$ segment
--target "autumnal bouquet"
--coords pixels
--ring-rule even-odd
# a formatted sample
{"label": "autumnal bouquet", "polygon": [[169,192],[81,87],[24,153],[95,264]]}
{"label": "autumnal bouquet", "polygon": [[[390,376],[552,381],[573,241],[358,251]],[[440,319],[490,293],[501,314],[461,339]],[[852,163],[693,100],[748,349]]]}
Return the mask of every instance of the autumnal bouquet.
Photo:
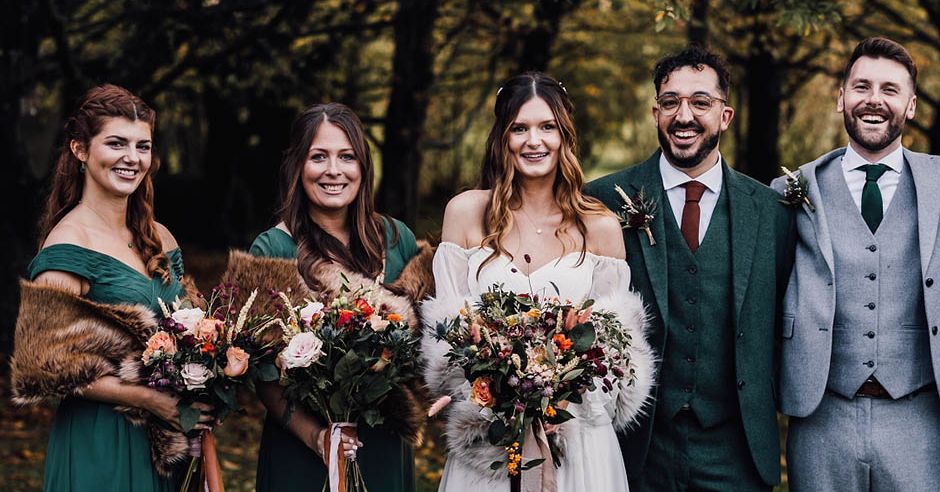
{"label": "autumnal bouquet", "polygon": [[[506,448],[506,460],[492,463],[490,469],[505,468],[516,490],[521,482],[520,472],[537,466],[550,457],[556,466],[560,464],[560,455],[553,441],[546,438],[543,425],[558,425],[574,417],[564,409],[568,402],[582,403],[581,394],[601,384],[601,391],[608,392],[625,380],[629,385],[632,377],[628,352],[631,340],[613,313],[592,310],[592,299],[576,305],[553,297],[541,299],[535,295],[512,293],[498,284],[488,289],[475,306],[464,305],[458,316],[437,325],[436,337],[452,346],[446,355],[449,366],[461,369],[471,387],[469,398],[493,417],[487,433],[489,443]],[[523,462],[522,447],[528,436],[539,447],[541,457]],[[554,490],[553,465],[542,468],[542,490]],[[432,413],[442,405],[435,403]]]}
{"label": "autumnal bouquet", "polygon": [[206,310],[193,306],[189,300],[173,302],[170,306],[159,300],[163,316],[159,330],[151,336],[141,357],[146,373],[148,386],[160,390],[173,392],[179,396],[178,408],[182,430],[190,436],[190,453],[193,458],[182,483],[181,491],[189,489],[202,457],[208,490],[222,490],[213,436],[210,431],[193,431],[201,414],[192,404],[203,403],[212,406],[216,421],[220,422],[229,414],[239,409],[236,397],[237,389],[242,386],[252,387],[255,380],[277,380],[277,371],[273,363],[274,349],[260,341],[255,335],[276,320],[269,316],[255,316],[250,313],[256,295],[254,291],[243,306],[235,306],[234,301],[238,288],[231,285],[214,287]]}
{"label": "autumnal bouquet", "polygon": [[332,490],[366,491],[359,463],[354,460],[339,460],[339,443],[342,435],[355,436],[357,423],[362,422],[372,427],[381,425],[388,419],[381,409],[381,403],[394,392],[414,382],[419,375],[418,358],[419,336],[413,332],[402,315],[383,303],[376,306],[376,287],[361,287],[351,290],[345,282],[336,296],[323,302],[307,299],[304,305],[294,306],[286,294],[280,295],[284,305],[283,316],[279,322],[283,330],[283,347],[278,354],[276,363],[280,370],[280,381],[289,404],[288,411],[298,405],[320,418],[329,425],[324,448],[329,468],[329,483]]}

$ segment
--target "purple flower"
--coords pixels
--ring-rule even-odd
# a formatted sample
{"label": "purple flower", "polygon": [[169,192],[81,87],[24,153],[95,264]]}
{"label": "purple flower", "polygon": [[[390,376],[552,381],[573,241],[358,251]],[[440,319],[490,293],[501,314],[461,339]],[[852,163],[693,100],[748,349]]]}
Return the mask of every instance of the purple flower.
{"label": "purple flower", "polygon": [[621,368],[617,366],[612,366],[612,371],[617,378],[623,378],[624,376],[624,372]]}
{"label": "purple flower", "polygon": [[542,396],[547,397],[552,397],[554,392],[552,388],[550,386],[546,386],[542,391]]}
{"label": "purple flower", "polygon": [[514,375],[512,375],[508,378],[507,382],[510,387],[516,387],[519,385],[520,381],[518,377]]}

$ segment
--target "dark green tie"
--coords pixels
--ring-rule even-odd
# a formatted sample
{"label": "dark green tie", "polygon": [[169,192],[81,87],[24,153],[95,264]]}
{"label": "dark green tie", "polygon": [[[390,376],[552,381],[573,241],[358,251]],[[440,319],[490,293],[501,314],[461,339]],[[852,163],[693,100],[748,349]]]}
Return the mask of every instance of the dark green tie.
{"label": "dark green tie", "polygon": [[862,190],[861,205],[861,212],[862,216],[872,233],[876,231],[883,217],[883,202],[881,192],[877,182],[884,173],[890,169],[887,165],[878,163],[860,166],[858,169],[864,170],[866,174],[866,181]]}

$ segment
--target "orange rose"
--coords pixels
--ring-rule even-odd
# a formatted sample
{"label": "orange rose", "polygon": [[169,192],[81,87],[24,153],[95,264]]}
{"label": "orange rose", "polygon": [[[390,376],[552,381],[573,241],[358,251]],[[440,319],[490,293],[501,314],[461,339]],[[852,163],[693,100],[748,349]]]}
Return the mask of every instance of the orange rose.
{"label": "orange rose", "polygon": [[148,340],[146,348],[143,354],[143,362],[147,364],[154,354],[158,352],[170,356],[174,355],[177,351],[176,343],[172,336],[166,332],[162,331],[158,331]]}
{"label": "orange rose", "polygon": [[354,302],[356,309],[363,313],[365,317],[370,317],[374,312],[374,310],[365,299],[357,298]]}
{"label": "orange rose", "polygon": [[563,334],[556,334],[553,338],[553,342],[563,351],[569,350],[572,346],[573,342]]}
{"label": "orange rose", "polygon": [[485,377],[479,377],[474,381],[471,389],[470,400],[484,407],[493,407],[495,404],[495,399],[490,390],[491,378],[483,376]]}
{"label": "orange rose", "polygon": [[386,315],[385,319],[389,321],[389,322],[393,322],[397,323],[402,321],[402,319],[403,319],[401,315],[396,313],[390,313]]}
{"label": "orange rose", "polygon": [[194,329],[195,335],[197,338],[209,341],[215,341],[222,330],[224,326],[223,321],[212,318],[204,318],[197,323]]}
{"label": "orange rose", "polygon": [[223,372],[227,377],[238,377],[242,375],[247,371],[249,363],[249,354],[241,348],[232,346],[228,348],[226,352],[227,364]]}
{"label": "orange rose", "polygon": [[340,309],[339,312],[339,317],[337,321],[337,326],[343,326],[347,324],[351,320],[355,314],[352,310]]}

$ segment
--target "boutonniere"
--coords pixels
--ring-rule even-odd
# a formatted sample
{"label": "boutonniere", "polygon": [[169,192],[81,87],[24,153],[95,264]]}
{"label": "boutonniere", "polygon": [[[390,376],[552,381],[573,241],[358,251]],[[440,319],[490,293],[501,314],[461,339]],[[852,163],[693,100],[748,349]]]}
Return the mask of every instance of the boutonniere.
{"label": "boutonniere", "polygon": [[655,199],[647,198],[643,189],[631,198],[624,191],[619,185],[615,185],[615,190],[620,196],[624,202],[621,206],[621,212],[617,214],[621,221],[623,229],[638,229],[644,231],[648,239],[651,246],[656,244],[651,231],[651,224],[655,217],[656,203]]}
{"label": "boutonniere", "polygon": [[781,166],[782,171],[786,174],[786,186],[784,191],[783,198],[778,201],[791,207],[798,207],[804,204],[808,207],[811,212],[815,212],[815,208],[808,197],[808,192],[806,188],[806,181],[800,170],[795,174],[785,167]]}

